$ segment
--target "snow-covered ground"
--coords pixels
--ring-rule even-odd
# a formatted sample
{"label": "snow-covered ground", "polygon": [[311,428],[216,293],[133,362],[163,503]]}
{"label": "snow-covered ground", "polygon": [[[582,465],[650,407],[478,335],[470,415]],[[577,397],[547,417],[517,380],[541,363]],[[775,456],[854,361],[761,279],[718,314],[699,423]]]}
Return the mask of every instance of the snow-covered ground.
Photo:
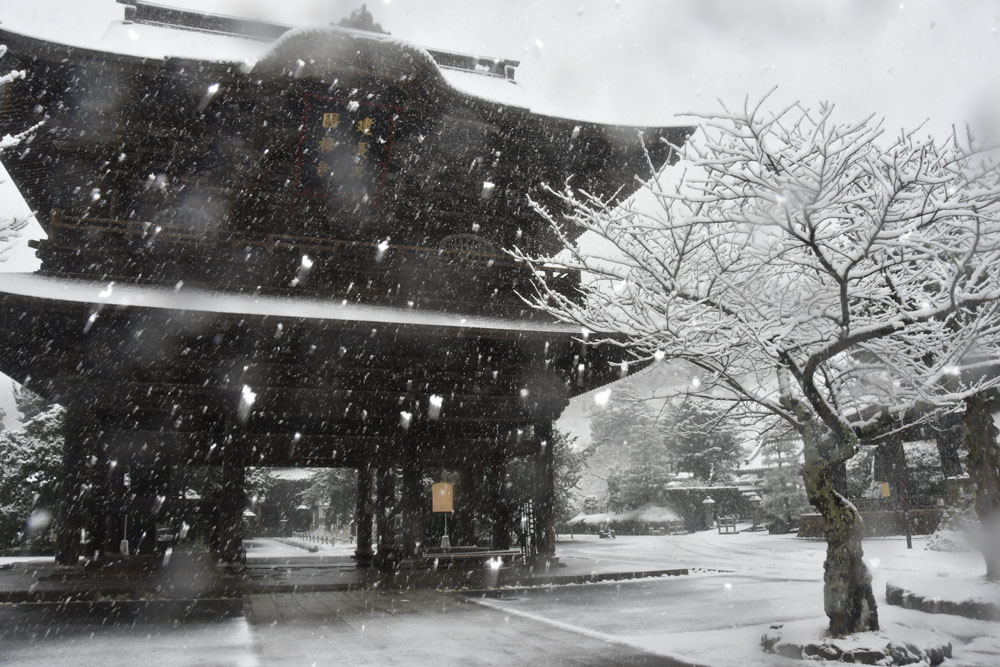
{"label": "snow-covered ground", "polygon": [[349,556],[355,552],[355,545],[347,541],[338,541],[333,544],[301,538],[259,538],[244,541],[247,554],[248,561],[277,558],[300,558],[312,556],[318,557],[331,556]]}
{"label": "snow-covered ground", "polygon": [[[772,623],[803,621],[822,629],[826,621],[822,608],[823,541],[745,532],[723,535],[709,531],[681,536],[621,536],[615,540],[600,540],[594,536],[560,536],[559,555],[568,565],[551,573],[605,572],[683,567],[698,568],[692,575],[607,583],[570,585],[506,591],[495,595],[417,591],[316,592],[252,596],[247,607],[256,610],[247,618],[163,625],[105,625],[93,619],[36,619],[27,612],[0,608],[0,663],[15,665],[127,665],[143,654],[151,664],[200,665],[296,665],[325,664],[434,666],[445,665],[659,665],[698,664],[719,667],[787,666],[801,663],[761,652],[760,637]],[[911,552],[902,538],[867,540],[864,549],[873,569],[882,625],[888,635],[944,635],[954,643],[954,657],[944,664],[965,667],[994,667],[1000,663],[1000,624],[890,607],[884,600],[885,581],[901,577],[938,586],[951,575],[967,580],[985,572],[978,555],[925,551],[926,539],[916,538]],[[308,551],[266,540],[250,542],[252,555],[307,556]]]}
{"label": "snow-covered ground", "polygon": [[[490,600],[484,603],[510,613],[526,614],[548,622],[687,661],[715,666],[780,665],[797,663],[760,652],[760,637],[771,624],[794,621],[812,621],[818,630],[827,624],[822,607],[822,582],[825,541],[745,532],[735,535],[706,531],[689,535],[653,537],[622,536],[612,541],[589,536],[562,537],[559,554],[572,567],[588,561],[596,572],[614,571],[627,564],[638,569],[654,569],[668,565],[726,571],[676,579],[576,587],[595,591],[578,592],[567,586],[558,594],[529,594],[514,600]],[[951,638],[956,652],[950,664],[972,667],[1000,665],[1000,624],[938,614],[934,615],[889,606],[885,601],[885,582],[902,578],[918,587],[922,581],[939,590],[950,578],[967,582],[986,573],[982,558],[976,553],[948,553],[925,550],[926,538],[914,538],[914,548],[908,551],[903,537],[866,540],[865,554],[871,568],[882,628],[889,634],[937,633]],[[600,614],[579,613],[593,604],[602,609]]]}

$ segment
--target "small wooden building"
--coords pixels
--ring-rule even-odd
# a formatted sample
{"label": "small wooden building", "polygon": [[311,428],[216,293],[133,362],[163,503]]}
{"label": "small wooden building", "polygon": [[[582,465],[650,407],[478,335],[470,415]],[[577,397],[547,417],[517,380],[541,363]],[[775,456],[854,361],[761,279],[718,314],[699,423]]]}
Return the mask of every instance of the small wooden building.
{"label": "small wooden building", "polygon": [[[105,49],[80,48],[0,30],[9,64],[28,74],[3,90],[1,127],[22,128],[44,121],[32,139],[4,156],[4,163],[49,236],[34,246],[43,265],[39,274],[6,276],[0,288],[0,370],[68,409],[59,561],[67,564],[117,548],[126,514],[151,528],[166,521],[186,474],[209,467],[223,479],[219,489],[203,503],[214,518],[213,545],[223,561],[240,561],[244,471],[249,465],[354,467],[358,470],[358,558],[372,559],[372,518],[380,522],[378,556],[385,562],[422,549],[420,471],[434,466],[461,473],[452,544],[467,543],[484,528],[462,506],[484,507],[494,547],[509,547],[513,509],[505,497],[505,466],[515,456],[537,460],[536,537],[542,556],[553,553],[551,427],[570,397],[628,373],[615,346],[594,344],[577,326],[551,321],[521,301],[535,276],[503,249],[556,250],[560,242],[533,212],[528,199],[556,206],[541,186],[570,184],[609,196],[627,196],[640,176],[669,162],[691,128],[603,126],[533,113],[513,79],[517,62],[426,50],[377,32],[363,14],[350,26],[293,29],[130,2],[123,22],[110,27]],[[204,46],[205,53],[176,55],[187,42]],[[580,277],[563,273],[562,286],[571,295]]]}

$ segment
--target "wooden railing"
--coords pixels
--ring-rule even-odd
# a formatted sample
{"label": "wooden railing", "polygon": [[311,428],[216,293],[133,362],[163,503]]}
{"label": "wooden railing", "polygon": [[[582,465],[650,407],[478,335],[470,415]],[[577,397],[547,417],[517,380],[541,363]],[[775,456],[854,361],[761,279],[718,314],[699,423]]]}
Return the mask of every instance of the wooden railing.
{"label": "wooden railing", "polygon": [[576,293],[580,275],[550,267],[532,268],[501,252],[465,247],[433,247],[365,242],[302,235],[205,228],[142,221],[76,216],[55,209],[50,215],[48,241],[34,242],[45,273],[131,282],[173,285],[181,280],[188,285],[227,290],[334,297],[355,302],[473,312],[531,312],[518,295],[532,293],[532,279],[543,274],[546,281],[568,296]]}

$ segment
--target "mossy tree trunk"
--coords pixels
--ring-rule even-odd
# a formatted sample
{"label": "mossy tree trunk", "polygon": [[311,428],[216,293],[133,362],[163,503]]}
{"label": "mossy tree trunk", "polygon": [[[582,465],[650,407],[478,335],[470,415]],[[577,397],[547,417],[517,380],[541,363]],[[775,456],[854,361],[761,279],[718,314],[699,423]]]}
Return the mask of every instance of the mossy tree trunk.
{"label": "mossy tree trunk", "polygon": [[996,438],[1000,434],[992,415],[1000,409],[1000,397],[995,393],[973,395],[967,399],[964,420],[966,429],[965,440],[968,451],[967,468],[976,490],[975,508],[982,527],[981,549],[987,566],[987,579],[1000,582],[1000,447]]}
{"label": "mossy tree trunk", "polygon": [[805,461],[803,472],[808,499],[823,517],[827,551],[824,567],[824,610],[829,619],[829,631],[836,636],[879,629],[878,616],[871,575],[864,561],[862,543],[865,526],[855,506],[835,489],[835,479],[847,453],[856,450],[856,436],[849,432],[843,437],[855,440],[846,442],[833,442],[832,435],[820,424],[809,424],[803,430]]}

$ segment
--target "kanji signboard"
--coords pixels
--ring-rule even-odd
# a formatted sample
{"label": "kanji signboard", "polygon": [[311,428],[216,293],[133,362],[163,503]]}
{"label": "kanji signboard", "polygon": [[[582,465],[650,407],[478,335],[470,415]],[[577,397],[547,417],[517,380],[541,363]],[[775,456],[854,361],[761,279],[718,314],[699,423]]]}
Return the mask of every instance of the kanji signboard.
{"label": "kanji signboard", "polygon": [[297,194],[314,197],[324,197],[350,204],[378,207],[385,170],[391,155],[393,133],[399,107],[391,105],[331,96],[307,94],[303,96],[303,113],[298,150],[296,190]]}

